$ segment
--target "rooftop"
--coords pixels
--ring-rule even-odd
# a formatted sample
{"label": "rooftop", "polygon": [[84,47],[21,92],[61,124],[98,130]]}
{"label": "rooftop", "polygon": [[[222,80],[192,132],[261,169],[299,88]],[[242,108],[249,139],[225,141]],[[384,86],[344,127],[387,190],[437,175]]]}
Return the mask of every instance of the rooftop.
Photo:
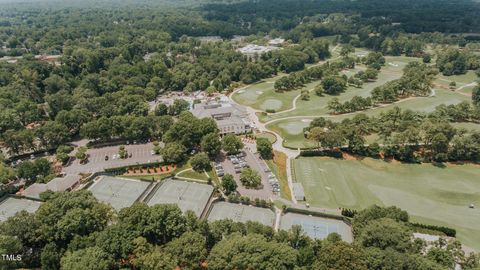
{"label": "rooftop", "polygon": [[70,189],[80,182],[81,176],[77,175],[66,175],[65,177],[59,178],[55,178],[45,184],[41,183],[35,183],[30,186],[24,191],[23,195],[27,197],[34,198],[40,198],[39,194],[48,190],[56,192],[62,191],[66,191]]}
{"label": "rooftop", "polygon": [[278,47],[272,46],[265,46],[253,44],[249,44],[237,50],[237,51],[241,52],[240,53],[249,55],[256,54],[262,54],[271,51],[280,49]]}

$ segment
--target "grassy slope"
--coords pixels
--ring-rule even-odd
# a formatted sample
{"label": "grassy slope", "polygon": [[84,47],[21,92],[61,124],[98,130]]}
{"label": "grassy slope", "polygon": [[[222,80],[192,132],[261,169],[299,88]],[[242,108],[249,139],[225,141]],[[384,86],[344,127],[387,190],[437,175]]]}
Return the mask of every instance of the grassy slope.
{"label": "grassy slope", "polygon": [[276,176],[279,181],[280,187],[280,193],[281,197],[291,201],[292,199],[290,189],[288,185],[288,180],[287,176],[286,169],[287,156],[283,153],[276,151],[274,151],[274,156],[275,154],[274,160],[270,160],[266,161],[269,167]]}
{"label": "grassy slope", "polygon": [[373,204],[386,205],[395,205],[408,211],[414,221],[426,222],[438,225],[445,225],[453,227],[458,230],[458,237],[463,243],[480,250],[480,208],[469,209],[468,204],[473,203],[480,206],[480,168],[474,165],[452,166],[445,168],[439,168],[429,164],[416,165],[404,164],[391,164],[380,160],[366,159],[361,161],[353,160],[338,160],[327,158],[301,158],[294,161],[296,179],[304,185],[308,202],[316,206],[333,208],[342,207],[361,209]]}

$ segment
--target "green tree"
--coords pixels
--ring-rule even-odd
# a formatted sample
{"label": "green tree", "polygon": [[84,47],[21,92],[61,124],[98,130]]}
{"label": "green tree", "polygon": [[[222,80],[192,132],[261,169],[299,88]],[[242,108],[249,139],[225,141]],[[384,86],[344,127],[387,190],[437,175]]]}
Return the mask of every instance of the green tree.
{"label": "green tree", "polygon": [[335,95],[340,93],[346,90],[347,87],[346,82],[343,78],[334,76],[331,76],[324,78],[321,83],[325,93],[332,95]]}
{"label": "green tree", "polygon": [[222,179],[222,189],[226,195],[228,195],[236,191],[237,187],[237,184],[235,180],[234,179],[233,175],[229,174],[225,174]]}
{"label": "green tree", "polygon": [[2,162],[0,162],[0,183],[5,184],[6,184],[10,181],[14,180],[16,174],[13,168],[12,168],[8,166]]}
{"label": "green tree", "polygon": [[55,148],[64,143],[67,142],[70,137],[70,133],[68,129],[65,125],[53,121],[49,121],[41,126],[34,130],[35,134],[40,140],[43,147],[48,148]]}
{"label": "green tree", "polygon": [[222,143],[223,149],[229,154],[235,154],[239,152],[243,147],[244,146],[240,138],[236,136],[233,134],[227,134],[224,138],[223,136]]}
{"label": "green tree", "polygon": [[354,217],[352,225],[353,225],[353,229],[354,235],[359,235],[365,226],[374,220],[383,218],[387,218],[392,219],[396,221],[403,222],[409,222],[409,216],[407,212],[393,206],[391,207],[382,207],[375,205],[370,207],[358,212]]}
{"label": "green tree", "polygon": [[256,139],[256,143],[257,151],[260,154],[261,158],[266,160],[274,158],[273,157],[273,150],[272,145],[268,139],[266,138],[261,138],[261,137]]}
{"label": "green tree", "polygon": [[222,147],[222,144],[217,133],[210,133],[202,137],[201,146],[202,151],[206,152],[210,158],[212,160],[216,158],[220,152]]}
{"label": "green tree", "polygon": [[190,163],[194,171],[199,172],[204,172],[204,171],[209,169],[210,167],[210,161],[208,155],[205,153],[198,153],[191,158]]}
{"label": "green tree", "polygon": [[155,270],[159,269],[164,270],[169,270],[173,269],[177,266],[173,257],[171,254],[165,252],[158,247],[149,244],[145,238],[139,237],[134,240],[133,243],[135,247],[133,254],[134,254],[134,258],[132,264],[139,269],[151,270]]}
{"label": "green tree", "polygon": [[122,146],[119,146],[118,154],[121,159],[123,159],[127,158],[127,154],[128,154],[126,150],[124,145],[120,145]]}
{"label": "green tree", "polygon": [[204,269],[201,265],[206,259],[208,254],[206,247],[206,240],[204,236],[196,232],[187,232],[170,242],[165,245],[165,251],[172,255],[177,265],[182,269],[190,269],[194,270],[199,269]]}
{"label": "green tree", "polygon": [[271,269],[282,270],[293,269],[296,261],[297,253],[294,249],[285,244],[273,242],[268,242],[263,236],[256,234],[251,234],[244,236],[238,234],[234,234],[221,241],[213,248],[208,258],[209,269],[215,270],[234,269]]}
{"label": "green tree", "polygon": [[391,248],[401,252],[405,252],[410,248],[412,235],[411,233],[405,226],[398,222],[388,218],[381,218],[370,222],[363,228],[361,233],[356,241],[365,247],[374,247],[379,248],[384,250],[388,248]]}
{"label": "green tree", "polygon": [[63,253],[63,251],[58,248],[55,243],[49,243],[45,245],[46,246],[42,249],[41,256],[41,261],[42,269],[60,269],[60,261],[62,257]]}
{"label": "green tree", "polygon": [[163,158],[166,162],[174,163],[178,163],[184,161],[186,157],[186,153],[187,149],[182,145],[180,143],[174,142],[172,143],[167,143],[163,149],[161,150],[161,154]]}
{"label": "green tree", "polygon": [[261,185],[261,176],[255,171],[250,168],[245,168],[247,169],[243,169],[240,176],[240,180],[243,185],[248,188],[256,188]]}
{"label": "green tree", "polygon": [[173,103],[169,108],[169,114],[175,116],[179,115],[183,112],[188,110],[190,108],[190,104],[188,101],[181,99],[176,99]]}
{"label": "green tree", "polygon": [[106,270],[111,269],[114,264],[114,262],[112,258],[109,254],[97,247],[90,247],[85,249],[81,249],[73,252],[67,252],[61,260],[61,269],[82,270],[86,269],[97,270]]}
{"label": "green tree", "polygon": [[80,146],[79,148],[78,146],[76,153],[75,152],[75,157],[79,160],[80,160],[81,163],[85,162],[88,158],[88,154],[86,153],[88,149],[84,146]]}
{"label": "green tree", "polygon": [[472,101],[475,105],[480,106],[480,86],[476,86],[472,91]]}
{"label": "green tree", "polygon": [[37,181],[37,180],[45,177],[49,175],[53,172],[50,162],[45,158],[39,158],[33,161],[25,161],[20,164],[17,168],[17,173],[18,177],[29,180]]}
{"label": "green tree", "polygon": [[73,151],[73,147],[72,146],[64,145],[63,146],[59,146],[56,151],[56,159],[63,163],[61,164],[66,164],[66,163],[70,158],[69,153]]}
{"label": "green tree", "polygon": [[155,115],[160,116],[168,115],[169,109],[167,105],[163,103],[159,103],[155,108],[155,112],[154,110]]}
{"label": "green tree", "polygon": [[312,266],[312,269],[327,270],[327,269],[344,270],[349,270],[353,269],[360,270],[367,270],[366,264],[365,264],[361,250],[354,245],[349,244],[341,241],[336,243],[328,243],[320,249],[317,255],[317,258]]}

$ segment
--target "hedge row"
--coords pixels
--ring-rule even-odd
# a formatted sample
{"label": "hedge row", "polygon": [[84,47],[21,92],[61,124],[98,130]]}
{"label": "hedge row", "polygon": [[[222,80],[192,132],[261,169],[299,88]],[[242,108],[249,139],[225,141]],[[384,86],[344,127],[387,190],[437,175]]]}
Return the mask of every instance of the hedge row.
{"label": "hedge row", "polygon": [[127,172],[129,168],[149,168],[167,165],[171,165],[170,163],[160,162],[152,162],[154,163],[149,163],[124,166],[120,167],[105,169],[105,172],[108,173],[116,175],[123,174]]}
{"label": "hedge row", "polygon": [[324,156],[336,158],[342,158],[343,156],[342,152],[338,150],[304,150],[300,152],[300,156],[306,157],[319,156]]}
{"label": "hedge row", "polygon": [[294,213],[306,215],[310,215],[314,216],[327,218],[339,220],[343,221],[349,225],[351,225],[351,221],[346,217],[337,215],[319,212],[312,211],[305,209],[301,209],[288,207],[284,209],[285,214],[286,213],[290,212]]}
{"label": "hedge row", "polygon": [[341,211],[342,216],[349,217],[349,218],[353,218],[358,212],[357,210],[342,208]]}
{"label": "hedge row", "polygon": [[417,223],[410,223],[413,227],[431,230],[438,231],[443,233],[447,236],[452,237],[456,237],[456,230],[448,227],[432,225],[429,225]]}

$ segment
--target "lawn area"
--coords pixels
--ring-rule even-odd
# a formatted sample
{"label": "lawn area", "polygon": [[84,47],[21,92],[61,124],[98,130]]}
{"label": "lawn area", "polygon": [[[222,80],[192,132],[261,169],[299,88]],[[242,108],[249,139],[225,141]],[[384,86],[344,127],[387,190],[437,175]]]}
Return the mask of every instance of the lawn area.
{"label": "lawn area", "polygon": [[291,108],[293,99],[300,94],[300,89],[281,93],[275,92],[274,87],[274,82],[286,74],[282,74],[275,77],[261,81],[261,82],[251,85],[235,93],[232,97],[235,101],[241,104],[249,106],[253,108],[265,111],[269,109],[277,111],[285,110]]}
{"label": "lawn area", "polygon": [[314,143],[304,138],[303,131],[303,127],[308,127],[311,119],[288,119],[275,122],[266,126],[269,129],[276,132],[281,135],[284,140],[283,144],[285,147],[296,148],[306,148],[315,147]]}
{"label": "lawn area", "polygon": [[[410,164],[392,163],[366,158],[362,160],[340,160],[329,158],[310,157],[296,159],[293,164],[296,180],[304,185],[307,201],[314,206],[332,208],[343,207],[347,208],[362,209],[373,204],[388,206],[395,205],[409,212],[413,221],[453,227],[458,231],[457,236],[466,245],[480,250],[480,207],[480,165],[448,165],[444,168],[436,167],[430,164]],[[467,208],[472,203],[478,207],[474,209]]]}
{"label": "lawn area", "polygon": [[[338,95],[333,96],[331,95],[318,96],[312,92],[308,101],[301,100],[297,100],[295,110],[284,113],[275,114],[261,117],[260,120],[266,122],[287,117],[301,116],[327,115],[330,113],[328,109],[328,102],[334,98],[338,98],[340,102],[350,101],[355,96],[368,97],[373,89],[390,81],[400,78],[403,73],[403,69],[410,61],[418,61],[418,58],[398,56],[399,57],[386,57],[386,64],[381,70],[376,81],[367,83],[364,84],[362,88],[356,88],[351,86],[344,92]],[[341,73],[351,76],[361,70],[365,70],[367,68],[362,65],[357,65],[354,69],[341,71]],[[311,89],[319,82],[315,82],[312,87],[309,83],[304,89]],[[288,92],[280,93],[281,94],[285,94]]]}
{"label": "lawn area", "polygon": [[[272,130],[278,133],[285,139],[284,144],[286,147],[299,148],[313,147],[314,145],[303,137],[303,128],[308,126],[310,121],[314,118],[322,116],[332,120],[333,121],[341,121],[347,118],[351,118],[356,114],[361,113],[367,114],[369,116],[377,116],[381,113],[389,110],[396,106],[402,109],[409,109],[415,111],[426,112],[426,113],[434,111],[436,107],[442,104],[448,105],[461,103],[463,101],[471,101],[470,97],[448,90],[440,89],[436,88],[434,97],[419,97],[403,100],[397,103],[385,106],[386,107],[378,107],[355,113],[355,114],[333,115],[317,113],[305,114],[300,114],[300,116],[288,116],[291,118],[275,120],[267,125],[267,128]],[[478,125],[472,123],[465,126],[467,129],[472,128],[478,130]],[[312,108],[313,104],[310,106],[305,106],[305,108],[300,110],[316,110],[320,112],[323,110]],[[288,113],[294,113],[296,111]]]}
{"label": "lawn area", "polygon": [[282,152],[274,151],[274,159],[272,160],[267,160],[266,162],[270,169],[275,175],[279,181],[280,189],[280,194],[282,198],[292,201],[291,193],[290,189],[288,185],[288,179],[286,169],[287,156],[283,153]]}
{"label": "lawn area", "polygon": [[272,144],[276,142],[276,136],[271,133],[267,132],[262,132],[264,133],[255,134],[256,138],[265,138],[269,140]]}
{"label": "lawn area", "polygon": [[193,171],[193,169],[192,169],[181,172],[175,176],[180,177],[188,178],[193,179],[194,179],[207,182],[209,177],[204,172],[198,173],[200,172]]}
{"label": "lawn area", "polygon": [[452,127],[453,126],[456,128],[463,128],[469,131],[475,131],[480,132],[480,124],[472,123],[467,123],[463,122],[465,123],[452,123]]}
{"label": "lawn area", "polygon": [[[232,97],[236,102],[262,111],[270,110],[274,110],[277,112],[291,109],[293,100],[300,94],[302,90],[312,90],[318,83],[318,81],[307,84],[302,88],[290,91],[286,91],[281,93],[275,92],[274,87],[274,83],[280,78],[288,74],[280,73],[279,75],[271,78],[265,79],[259,82],[249,86],[235,93]],[[329,60],[335,59],[338,55],[339,47],[336,51],[332,52],[332,56]],[[318,65],[319,63],[305,65],[307,68]],[[366,54],[365,50],[360,50],[359,54]],[[331,37],[327,37],[327,39],[333,39],[336,37],[332,36]],[[335,48],[331,45],[331,49]]]}

